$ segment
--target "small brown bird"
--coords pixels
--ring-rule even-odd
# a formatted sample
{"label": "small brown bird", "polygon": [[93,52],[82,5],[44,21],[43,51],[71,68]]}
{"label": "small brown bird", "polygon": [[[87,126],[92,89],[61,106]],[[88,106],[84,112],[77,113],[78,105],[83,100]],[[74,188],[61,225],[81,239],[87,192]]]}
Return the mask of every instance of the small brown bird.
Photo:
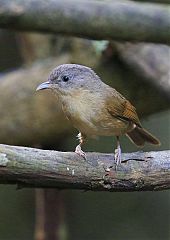
{"label": "small brown bird", "polygon": [[62,106],[63,111],[66,116],[71,122],[75,128],[79,130],[78,138],[79,140],[79,144],[74,151],[81,156],[86,157],[85,153],[82,151],[81,147],[87,137],[95,138],[97,136],[116,136],[117,140],[117,148],[115,151],[115,159],[117,166],[121,161],[121,149],[119,139],[120,136],[124,134],[129,137],[132,142],[138,146],[143,146],[147,142],[156,145],[160,144],[159,140],[152,135],[142,127],[136,112],[135,107],[118,92],[113,88],[105,84],[93,70],[86,66],[74,64],[63,64],[54,69],[49,76],[48,81],[39,85],[36,90],[50,89],[57,95],[58,99]]}

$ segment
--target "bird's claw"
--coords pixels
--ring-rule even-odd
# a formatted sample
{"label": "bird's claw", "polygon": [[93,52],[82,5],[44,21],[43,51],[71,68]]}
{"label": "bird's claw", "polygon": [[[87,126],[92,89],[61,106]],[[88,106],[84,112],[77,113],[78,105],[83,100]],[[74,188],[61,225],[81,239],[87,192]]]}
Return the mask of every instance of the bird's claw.
{"label": "bird's claw", "polygon": [[86,153],[82,151],[81,147],[82,146],[78,145],[75,150],[75,153],[82,157],[86,160]]}
{"label": "bird's claw", "polygon": [[116,168],[120,163],[121,165],[121,149],[119,145],[116,150],[115,148],[115,156]]}

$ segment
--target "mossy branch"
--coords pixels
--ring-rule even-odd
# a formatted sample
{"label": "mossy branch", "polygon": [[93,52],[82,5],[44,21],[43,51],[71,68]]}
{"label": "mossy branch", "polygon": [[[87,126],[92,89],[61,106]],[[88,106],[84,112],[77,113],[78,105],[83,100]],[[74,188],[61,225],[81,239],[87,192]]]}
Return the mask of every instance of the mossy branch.
{"label": "mossy branch", "polygon": [[4,145],[0,145],[0,184],[16,184],[20,187],[34,187],[47,188],[70,189],[76,189],[98,191],[134,191],[157,190],[170,189],[170,151],[146,152],[127,153],[122,155],[123,163],[115,171],[114,154],[94,153],[87,153],[87,161],[73,153],[69,152],[61,152],[14,146]]}

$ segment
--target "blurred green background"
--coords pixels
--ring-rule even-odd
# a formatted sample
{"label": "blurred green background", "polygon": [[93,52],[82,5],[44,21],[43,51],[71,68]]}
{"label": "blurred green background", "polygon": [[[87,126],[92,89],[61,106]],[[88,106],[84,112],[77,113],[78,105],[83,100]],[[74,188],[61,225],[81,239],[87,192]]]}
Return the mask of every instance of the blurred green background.
{"label": "blurred green background", "polygon": [[[0,51],[1,53],[0,64],[1,75],[0,80],[0,84],[8,79],[9,74],[15,72],[20,73],[23,68],[27,67],[29,74],[29,69],[38,61],[45,65],[44,59],[54,57],[59,59],[61,55],[65,54],[69,56],[69,62],[74,63],[80,63],[93,67],[103,80],[113,86],[131,100],[136,107],[141,119],[143,126],[148,129],[159,138],[162,144],[158,149],[152,146],[147,146],[142,150],[164,150],[169,149],[170,143],[170,118],[169,101],[161,91],[143,79],[143,77],[136,74],[123,63],[114,47],[108,48],[108,43],[99,42],[51,35],[47,35],[19,33],[13,33],[2,30],[0,32]],[[158,240],[170,240],[170,191],[153,192],[116,193],[98,192],[88,192],[67,190],[59,192],[62,196],[64,208],[61,227],[60,225],[60,239],[77,240]],[[17,190],[16,186],[0,185],[0,240],[29,240],[34,239],[35,223],[35,189],[23,189]],[[45,134],[43,139],[38,134],[34,145],[27,142],[24,138],[20,145],[25,145],[35,147],[37,146],[46,149],[54,149],[66,151],[71,151],[75,148],[77,131],[73,129],[69,126],[70,131],[63,130],[63,133],[51,135]],[[96,140],[89,140],[84,148],[87,151],[114,152],[115,142],[113,137],[109,137]],[[141,150],[132,145],[130,141],[124,137],[121,138],[123,152],[129,152]],[[10,123],[14,120],[8,111],[1,102],[0,106],[1,110],[0,133],[2,129],[1,121],[5,118],[8,113]],[[18,135],[21,134],[19,130],[17,136],[13,135],[11,140],[9,135],[9,143],[17,144],[18,144]],[[30,97],[38,98],[40,96],[35,96],[35,88],[32,88]],[[41,102],[37,106],[37,112],[44,107]],[[35,72],[35,79],[37,75],[39,83],[47,79],[39,80],[39,72]],[[1,143],[8,143],[6,139],[1,136],[0,139]],[[29,81],[30,77],[28,73],[23,81]],[[47,118],[44,122],[44,127],[51,120]],[[8,128],[9,124],[5,124],[6,131],[11,132]],[[33,123],[29,119],[29,123],[30,130]]]}

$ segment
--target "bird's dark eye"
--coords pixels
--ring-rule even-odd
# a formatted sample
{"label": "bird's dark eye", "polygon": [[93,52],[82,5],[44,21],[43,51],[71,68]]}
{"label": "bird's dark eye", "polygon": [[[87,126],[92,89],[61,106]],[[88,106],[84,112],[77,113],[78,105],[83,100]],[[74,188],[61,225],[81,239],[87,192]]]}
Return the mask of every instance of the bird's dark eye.
{"label": "bird's dark eye", "polygon": [[65,75],[62,77],[62,79],[65,83],[66,82],[69,80],[69,77]]}

